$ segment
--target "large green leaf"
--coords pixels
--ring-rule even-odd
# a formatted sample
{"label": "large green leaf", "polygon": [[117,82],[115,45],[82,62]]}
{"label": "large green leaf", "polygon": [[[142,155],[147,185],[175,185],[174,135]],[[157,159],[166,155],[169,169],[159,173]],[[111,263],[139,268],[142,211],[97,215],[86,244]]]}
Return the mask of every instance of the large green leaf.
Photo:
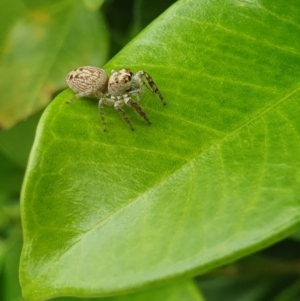
{"label": "large green leaf", "polygon": [[206,275],[198,276],[198,284],[208,301],[241,301],[239,300],[248,301],[268,300],[277,301],[276,297],[280,299],[281,296],[285,296],[285,300],[293,301],[298,299],[292,298],[293,294],[300,292],[299,280],[297,267],[299,255],[299,244],[293,243],[288,239],[285,240],[266,249],[261,252],[256,253],[233,263],[212,271]]}
{"label": "large green leaf", "polygon": [[103,19],[98,14],[88,12],[81,6],[79,1],[61,0],[56,1],[46,0],[2,0],[0,4],[0,93],[0,127],[9,128],[21,119],[23,119],[42,108],[49,102],[54,92],[65,87],[64,79],[65,69],[73,69],[76,64],[101,64],[106,60],[107,50],[107,34]]}
{"label": "large green leaf", "polygon": [[300,97],[299,71],[300,59],[300,2],[277,0],[223,0],[205,1],[179,1],[134,40],[106,66],[107,70],[128,67],[135,71],[143,69],[149,72],[165,97],[168,106],[163,107],[157,98],[147,90],[141,104],[152,123],[151,127],[128,109],[128,113],[136,132],[131,131],[112,108],[105,108],[108,132],[103,134],[97,111],[97,102],[81,98],[69,105],[64,102],[74,95],[69,91],[62,92],[50,105],[41,119],[23,187],[22,208],[25,241],[21,261],[21,281],[24,295],[29,300],[39,300],[59,295],[98,296],[118,294],[182,275],[200,273],[264,247],[292,232],[299,222],[300,178],[300,110],[298,105]]}

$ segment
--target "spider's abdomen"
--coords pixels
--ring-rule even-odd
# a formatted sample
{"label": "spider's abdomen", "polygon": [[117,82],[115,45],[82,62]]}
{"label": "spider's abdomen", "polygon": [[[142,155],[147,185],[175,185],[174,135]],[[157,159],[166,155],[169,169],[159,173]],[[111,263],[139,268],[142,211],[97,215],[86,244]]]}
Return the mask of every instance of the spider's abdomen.
{"label": "spider's abdomen", "polygon": [[68,73],[65,79],[68,86],[72,90],[76,93],[78,93],[89,90],[91,91],[91,96],[97,96],[98,92],[105,94],[107,90],[108,77],[106,73],[103,69],[92,66],[84,66],[75,69]]}
{"label": "spider's abdomen", "polygon": [[115,96],[124,94],[130,89],[131,85],[132,76],[133,76],[132,72],[128,69],[121,69],[121,70],[113,72],[110,77],[109,79],[108,86],[108,93]]}

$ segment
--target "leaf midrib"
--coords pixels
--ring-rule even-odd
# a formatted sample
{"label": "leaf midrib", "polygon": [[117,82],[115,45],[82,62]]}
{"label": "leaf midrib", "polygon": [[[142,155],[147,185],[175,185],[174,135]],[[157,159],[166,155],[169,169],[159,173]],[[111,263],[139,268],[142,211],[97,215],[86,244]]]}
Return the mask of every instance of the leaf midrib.
{"label": "leaf midrib", "polygon": [[[273,109],[281,104],[300,91],[300,83],[297,87],[288,93],[273,104],[266,107],[256,113],[253,117],[243,124],[238,127],[230,133],[225,135],[213,144],[212,144],[203,150],[199,154],[192,158],[186,163],[182,165],[178,168],[168,175],[168,178],[175,174],[192,162],[196,160],[205,153],[210,151],[214,147],[222,143],[246,127],[260,118],[265,115]],[[79,236],[78,240],[74,243],[67,249],[57,258],[48,263],[48,267],[45,267],[30,283],[34,283],[36,279],[40,278],[40,276],[50,270],[56,262],[59,262],[61,258],[67,254],[74,247],[82,240],[80,238],[97,228],[101,225],[112,219],[115,214],[120,212],[128,207],[133,205],[142,198],[139,197],[144,196],[155,189],[165,184],[166,178],[163,178],[153,186],[143,192],[134,198],[130,200],[121,207],[114,211],[85,231]]]}

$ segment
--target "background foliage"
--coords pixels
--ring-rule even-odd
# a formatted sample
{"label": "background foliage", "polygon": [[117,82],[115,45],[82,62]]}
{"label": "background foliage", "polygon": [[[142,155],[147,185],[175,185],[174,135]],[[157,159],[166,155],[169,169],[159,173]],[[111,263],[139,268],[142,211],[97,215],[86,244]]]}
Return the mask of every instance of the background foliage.
{"label": "background foliage", "polygon": [[[25,186],[23,214],[27,246],[36,246],[32,253],[24,251],[22,280],[28,298],[36,299],[64,294],[92,297],[106,292],[92,287],[92,280],[82,276],[82,287],[62,289],[67,279],[73,280],[67,272],[70,266],[76,267],[79,258],[73,257],[59,263],[67,267],[62,282],[52,270],[42,279],[58,284],[56,288],[39,287],[39,277],[31,285],[42,292],[35,295],[30,285],[30,273],[34,276],[37,261],[39,274],[49,264],[46,257],[65,247],[54,245],[59,235],[67,242],[77,236],[63,234],[62,229],[65,222],[72,231],[84,231],[103,215],[113,213],[118,203],[101,201],[104,189],[92,178],[101,179],[101,185],[107,186],[107,180],[118,186],[120,200],[130,200],[131,206],[142,218],[143,226],[134,214],[121,204],[121,213],[113,218],[112,226],[96,231],[93,249],[100,238],[114,241],[114,248],[109,247],[98,255],[106,260],[102,265],[107,272],[115,263],[114,277],[121,283],[133,279],[132,286],[143,290],[126,296],[121,293],[132,291],[131,287],[114,286],[109,292],[121,295],[108,300],[298,300],[300,288],[299,273],[299,236],[297,232],[285,240],[262,251],[256,251],[293,233],[299,222],[299,84],[298,80],[299,50],[299,18],[300,6],[297,1],[277,1],[203,1],[202,14],[198,13],[199,1],[181,1],[106,65],[107,69],[129,66],[135,70],[145,68],[155,78],[167,101],[167,108],[161,108],[159,101],[147,93],[142,105],[154,121],[150,129],[134,115],[128,112],[137,132],[135,137],[110,110],[106,110],[109,132],[102,137],[93,102],[76,102],[66,109],[64,101],[72,94],[68,91],[61,93],[49,107],[40,124],[39,134],[30,163]],[[42,109],[65,85],[63,79],[67,71],[81,65],[103,65],[151,21],[171,5],[173,1],[82,1],[2,1],[0,5],[1,58],[0,67],[0,123],[4,130],[0,135],[0,269],[1,273],[0,300],[23,300],[18,282],[18,265],[22,239],[19,208],[20,189],[35,131]],[[130,258],[144,254],[157,269],[152,277],[128,277],[127,252]],[[55,162],[84,163],[81,168],[64,170],[65,174],[51,178],[52,172],[60,167]],[[176,232],[168,263],[158,263],[164,244]],[[82,193],[76,184],[77,175],[87,175],[86,192]],[[159,190],[146,198],[143,190],[156,187],[161,178],[166,180]],[[87,148],[80,146],[83,141],[89,145],[89,162],[77,157]],[[134,223],[146,232],[149,242],[143,246],[138,243],[145,232],[136,232]],[[187,256],[190,260],[176,270],[172,264]],[[71,187],[72,202],[68,203],[62,188]],[[225,264],[228,264],[196,279],[190,277]],[[81,252],[91,251],[84,247],[93,241],[89,236],[86,244],[80,237]],[[132,273],[150,270],[138,260],[139,267]],[[190,210],[182,216],[182,207],[187,199],[193,205],[183,207]],[[99,153],[109,172],[101,173],[104,167],[98,162]],[[173,279],[153,287],[148,282]],[[95,164],[94,169],[84,169],[86,162]],[[122,239],[124,232],[129,225],[131,234]],[[198,251],[199,257],[189,255],[189,250]],[[131,157],[133,147],[142,152]],[[91,257],[90,266],[101,265]],[[65,137],[55,145],[53,137]],[[47,176],[41,180],[38,175],[42,171]],[[113,150],[116,145],[121,146],[122,152]],[[38,228],[39,221],[48,227]],[[100,136],[104,145],[96,144]],[[143,168],[132,168],[132,162]],[[231,262],[246,255],[241,261]],[[119,243],[113,240],[115,234]]]}

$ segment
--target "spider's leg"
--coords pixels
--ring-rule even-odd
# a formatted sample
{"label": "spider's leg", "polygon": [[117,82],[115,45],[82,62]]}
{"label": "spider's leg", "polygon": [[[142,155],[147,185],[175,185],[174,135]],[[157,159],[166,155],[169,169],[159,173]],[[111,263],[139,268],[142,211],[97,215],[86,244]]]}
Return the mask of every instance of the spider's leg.
{"label": "spider's leg", "polygon": [[[127,92],[129,94],[134,96],[135,98],[136,96],[137,101],[140,101],[143,94],[143,90],[142,87],[136,90]],[[143,85],[144,85],[152,92],[150,88],[146,85],[145,85],[143,81]]]}
{"label": "spider's leg", "polygon": [[161,93],[160,92],[158,88],[155,84],[151,77],[147,72],[143,71],[138,71],[137,74],[141,79],[144,75],[146,79],[150,89],[152,93],[155,93],[160,99],[163,105],[165,105],[166,104]]}
{"label": "spider's leg", "polygon": [[106,131],[106,124],[105,120],[104,107],[105,97],[104,97],[100,99],[98,103],[98,107],[101,121],[102,125],[103,131]]}
{"label": "spider's leg", "polygon": [[128,117],[125,112],[121,107],[123,105],[124,101],[122,98],[123,97],[117,97],[118,99],[119,100],[115,101],[114,105],[114,109],[118,112],[121,117],[130,127],[133,132],[134,130],[134,128],[133,128],[131,123]]}
{"label": "spider's leg", "polygon": [[147,117],[145,113],[138,104],[131,99],[126,93],[124,96],[123,94],[124,102],[125,104],[130,107],[134,109],[148,124],[152,124],[151,123]]}

